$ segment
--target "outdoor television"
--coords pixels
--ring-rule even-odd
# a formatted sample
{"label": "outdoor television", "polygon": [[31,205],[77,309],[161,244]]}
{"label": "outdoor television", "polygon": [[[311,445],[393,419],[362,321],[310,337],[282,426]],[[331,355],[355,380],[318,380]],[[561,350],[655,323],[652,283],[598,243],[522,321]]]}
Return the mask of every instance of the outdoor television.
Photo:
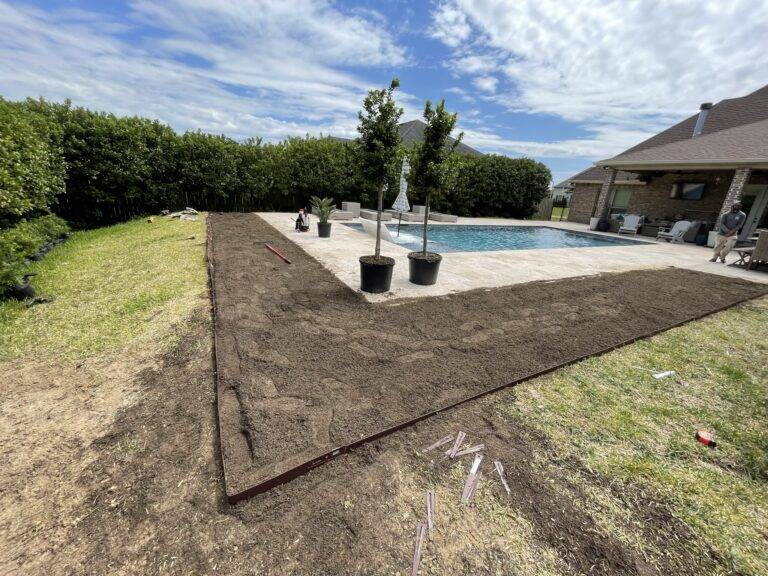
{"label": "outdoor television", "polygon": [[705,187],[705,183],[690,183],[681,182],[673,184],[670,196],[671,198],[675,198],[687,200],[700,200],[703,195]]}

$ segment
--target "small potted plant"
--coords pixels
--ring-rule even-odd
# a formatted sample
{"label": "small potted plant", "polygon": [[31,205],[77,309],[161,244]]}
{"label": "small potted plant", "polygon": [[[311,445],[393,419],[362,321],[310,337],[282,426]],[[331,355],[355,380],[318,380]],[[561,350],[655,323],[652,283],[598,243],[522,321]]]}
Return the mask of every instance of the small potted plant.
{"label": "small potted plant", "polygon": [[318,216],[318,236],[322,238],[328,238],[331,234],[331,224],[328,220],[334,208],[334,200],[331,198],[320,198],[316,196],[311,196],[310,201],[312,207],[312,211]]}
{"label": "small potted plant", "polygon": [[358,113],[359,120],[358,131],[360,135],[358,142],[360,150],[361,165],[365,177],[370,185],[378,190],[377,223],[377,231],[374,255],[366,255],[359,258],[361,277],[361,290],[370,293],[379,293],[388,292],[390,288],[393,268],[395,263],[394,259],[381,255],[381,218],[383,207],[383,196],[386,189],[390,168],[396,162],[400,136],[398,122],[403,112],[402,108],[397,107],[394,100],[393,93],[399,86],[398,78],[393,78],[389,88],[369,91],[363,103],[363,110]]}
{"label": "small potted plant", "polygon": [[436,284],[442,255],[427,251],[429,210],[431,198],[442,193],[447,170],[446,161],[456,148],[463,137],[463,132],[449,146],[448,139],[456,124],[457,114],[451,114],[445,110],[445,103],[443,99],[434,109],[430,101],[426,102],[424,113],[426,124],[422,143],[415,150],[411,178],[414,187],[425,194],[425,201],[422,251],[408,253],[409,265],[409,281],[421,285],[431,285]]}

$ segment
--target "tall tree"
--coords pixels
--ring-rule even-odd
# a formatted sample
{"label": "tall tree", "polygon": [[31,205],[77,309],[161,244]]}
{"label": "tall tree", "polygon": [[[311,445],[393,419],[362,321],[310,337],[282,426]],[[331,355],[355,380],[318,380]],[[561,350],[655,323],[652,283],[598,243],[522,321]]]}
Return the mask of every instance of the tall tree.
{"label": "tall tree", "polygon": [[365,178],[378,189],[377,233],[375,251],[375,258],[380,258],[380,235],[383,200],[389,169],[396,160],[400,137],[398,125],[403,109],[397,106],[394,100],[394,92],[399,86],[399,80],[394,77],[388,89],[370,90],[363,102],[363,109],[358,113],[359,123],[358,127],[362,166]]}
{"label": "tall tree", "polygon": [[411,180],[415,188],[423,192],[425,196],[425,204],[423,228],[423,240],[422,253],[426,258],[427,250],[427,233],[430,203],[431,198],[443,194],[447,174],[447,161],[453,153],[463,137],[463,132],[449,146],[449,137],[457,122],[457,114],[447,112],[445,108],[445,101],[441,100],[439,104],[433,108],[430,101],[426,102],[423,118],[426,123],[423,141],[414,151],[413,165],[411,173]]}

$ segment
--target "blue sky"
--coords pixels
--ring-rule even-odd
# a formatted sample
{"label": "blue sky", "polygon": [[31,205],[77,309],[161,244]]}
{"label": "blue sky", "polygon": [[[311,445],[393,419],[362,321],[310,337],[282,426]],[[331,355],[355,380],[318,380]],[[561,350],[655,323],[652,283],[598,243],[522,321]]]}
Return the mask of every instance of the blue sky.
{"label": "blue sky", "polygon": [[418,117],[426,99],[446,99],[449,109],[457,111],[466,142],[482,151],[537,158],[549,166],[558,181],[696,112],[700,103],[746,94],[768,82],[768,2],[745,1],[634,0],[630,2],[602,0],[463,0],[411,1],[252,0],[0,1],[0,95],[11,100],[36,95],[121,114],[135,114],[159,119],[180,130],[199,129],[240,138],[257,135],[269,140],[304,134],[355,135],[356,113],[366,89],[387,84],[394,74],[401,79],[400,103],[405,109],[404,121]]}

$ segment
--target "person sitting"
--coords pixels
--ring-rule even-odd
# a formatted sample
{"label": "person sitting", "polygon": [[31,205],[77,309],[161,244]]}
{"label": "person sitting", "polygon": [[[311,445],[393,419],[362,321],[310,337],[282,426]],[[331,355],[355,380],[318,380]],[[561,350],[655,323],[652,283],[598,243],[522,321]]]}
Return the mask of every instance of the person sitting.
{"label": "person sitting", "polygon": [[295,230],[301,232],[305,232],[309,230],[309,217],[305,208],[300,208],[295,223]]}

